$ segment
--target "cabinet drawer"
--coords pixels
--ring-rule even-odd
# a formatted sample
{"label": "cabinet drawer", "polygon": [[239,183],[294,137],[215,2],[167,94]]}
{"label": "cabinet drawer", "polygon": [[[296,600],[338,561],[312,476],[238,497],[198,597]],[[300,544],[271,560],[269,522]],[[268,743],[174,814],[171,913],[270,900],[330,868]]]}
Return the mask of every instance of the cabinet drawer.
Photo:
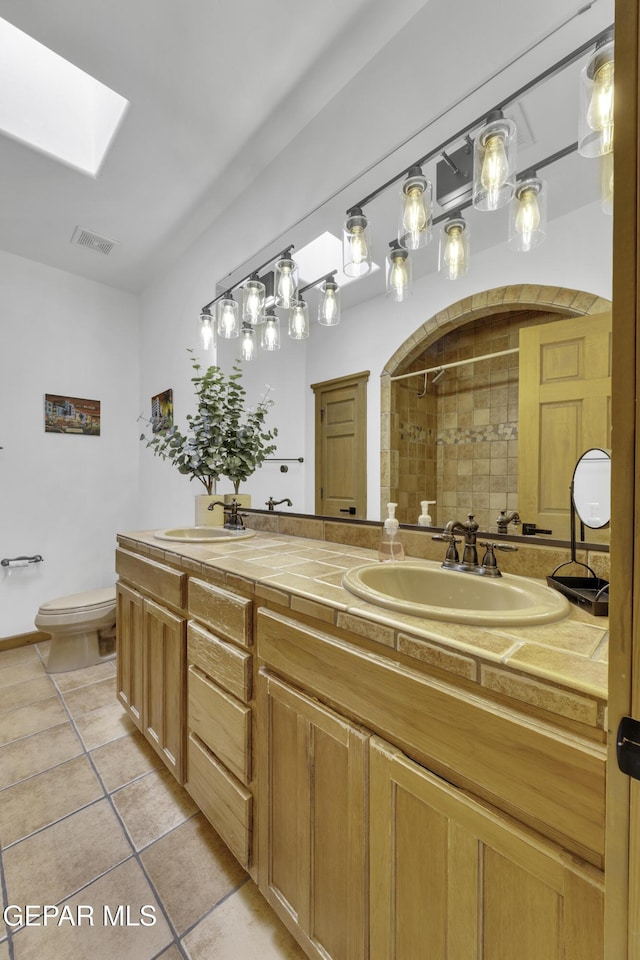
{"label": "cabinet drawer", "polygon": [[190,734],[188,744],[188,776],[186,788],[200,809],[211,823],[245,869],[250,866],[250,853],[252,818],[252,794],[241,784],[221,765],[196,735]]}
{"label": "cabinet drawer", "polygon": [[187,575],[149,559],[143,558],[117,547],[116,552],[116,571],[121,578],[134,584],[165,604],[181,610],[185,608]]}
{"label": "cabinet drawer", "polygon": [[190,615],[200,621],[223,637],[245,646],[252,645],[252,604],[251,600],[236,596],[211,584],[195,579],[190,579],[188,590],[188,603]]}
{"label": "cabinet drawer", "polygon": [[242,704],[215,684],[196,667],[192,665],[188,671],[188,726],[245,785],[251,780],[251,709]]}
{"label": "cabinet drawer", "polygon": [[245,703],[251,699],[251,685],[252,655],[217,637],[194,622],[188,622],[188,662],[196,666],[222,687]]}

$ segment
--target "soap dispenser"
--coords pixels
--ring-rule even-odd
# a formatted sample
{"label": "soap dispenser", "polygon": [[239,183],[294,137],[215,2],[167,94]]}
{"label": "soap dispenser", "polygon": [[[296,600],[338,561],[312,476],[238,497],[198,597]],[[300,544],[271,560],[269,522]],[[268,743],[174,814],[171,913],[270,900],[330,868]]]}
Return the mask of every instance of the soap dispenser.
{"label": "soap dispenser", "polygon": [[429,506],[435,505],[436,501],[430,501],[421,501],[421,513],[418,519],[418,525],[430,527],[432,526],[432,519],[429,513]]}
{"label": "soap dispenser", "polygon": [[379,557],[380,561],[399,560],[404,559],[404,548],[399,536],[399,522],[395,516],[396,503],[387,503],[388,516],[384,521],[382,537],[379,549]]}

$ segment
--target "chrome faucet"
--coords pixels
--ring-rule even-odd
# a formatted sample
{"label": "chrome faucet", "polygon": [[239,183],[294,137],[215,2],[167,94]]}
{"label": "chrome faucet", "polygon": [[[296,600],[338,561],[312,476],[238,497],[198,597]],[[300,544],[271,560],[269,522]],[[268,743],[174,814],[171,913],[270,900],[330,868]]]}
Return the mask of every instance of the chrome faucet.
{"label": "chrome faucet", "polygon": [[231,530],[244,530],[243,515],[238,513],[238,504],[234,497],[231,504],[220,501],[214,501],[209,504],[207,509],[211,511],[217,506],[222,506],[225,518],[224,528]]}
{"label": "chrome faucet", "polygon": [[[476,539],[477,531],[479,526],[471,513],[465,522],[451,520],[446,525],[442,534],[433,536],[433,540],[446,542],[448,546],[442,568],[491,577],[497,577],[501,576],[495,557],[495,549],[502,550],[514,551],[518,548],[508,544],[480,542],[480,546],[485,547],[485,552],[481,563],[478,562]],[[462,561],[459,557],[456,545],[461,541],[454,536],[456,532],[464,534],[464,548]]]}
{"label": "chrome faucet", "polygon": [[269,511],[273,511],[275,506],[285,503],[290,507],[293,505],[291,500],[289,498],[285,498],[279,501],[275,501],[271,495],[268,501],[264,503],[268,507]]}
{"label": "chrome faucet", "polygon": [[496,519],[497,531],[500,534],[507,534],[507,525],[510,523],[516,526],[520,524],[520,518],[517,511],[506,512],[503,508]]}

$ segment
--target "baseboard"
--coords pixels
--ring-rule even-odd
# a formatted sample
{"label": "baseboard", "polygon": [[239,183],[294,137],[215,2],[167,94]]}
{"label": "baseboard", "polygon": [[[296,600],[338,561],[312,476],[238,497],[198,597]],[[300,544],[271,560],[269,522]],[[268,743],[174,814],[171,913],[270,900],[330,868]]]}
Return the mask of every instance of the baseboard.
{"label": "baseboard", "polygon": [[3,638],[0,638],[0,652],[7,650],[26,646],[47,640],[49,639],[49,635],[45,633],[34,631],[34,632],[16,635]]}

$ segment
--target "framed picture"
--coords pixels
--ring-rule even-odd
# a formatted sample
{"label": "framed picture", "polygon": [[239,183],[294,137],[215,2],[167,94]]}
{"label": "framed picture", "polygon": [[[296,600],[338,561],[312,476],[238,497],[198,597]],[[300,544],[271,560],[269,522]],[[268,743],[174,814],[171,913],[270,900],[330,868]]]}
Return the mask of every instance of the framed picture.
{"label": "framed picture", "polygon": [[151,421],[152,431],[154,434],[166,432],[173,424],[173,393],[172,389],[168,389],[157,395],[152,397],[151,406]]}
{"label": "framed picture", "polygon": [[45,432],[100,436],[100,401],[71,397],[55,394],[45,394],[44,405]]}

